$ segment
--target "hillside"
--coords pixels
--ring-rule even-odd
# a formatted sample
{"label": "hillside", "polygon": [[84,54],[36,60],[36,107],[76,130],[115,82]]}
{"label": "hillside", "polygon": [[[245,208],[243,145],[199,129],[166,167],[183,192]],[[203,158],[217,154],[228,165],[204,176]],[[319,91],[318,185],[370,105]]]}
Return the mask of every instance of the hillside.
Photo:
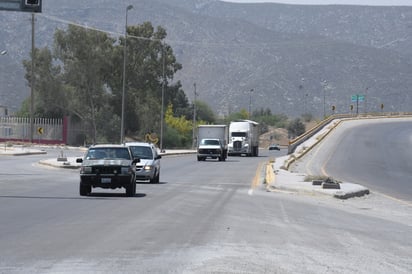
{"label": "hillside", "polygon": [[[129,12],[129,25],[150,21],[167,29],[168,35],[167,43],[172,45],[179,62],[183,64],[183,70],[176,75],[175,80],[181,80],[188,98],[193,99],[193,83],[196,83],[199,99],[205,101],[220,114],[247,109],[270,108],[273,112],[296,116],[306,112],[318,117],[331,113],[330,107],[335,104],[337,113],[348,112],[352,94],[366,94],[367,101],[359,105],[359,111],[380,111],[379,106],[383,103],[386,111],[411,111],[412,95],[410,88],[412,84],[412,7],[323,6],[308,6],[273,4],[239,4],[210,0],[132,0],[126,1],[92,0],[86,1],[74,0],[69,2],[61,1],[45,1],[42,14],[36,15],[36,45],[52,47],[54,29],[66,27],[69,21],[110,32],[115,36],[124,33],[125,6],[133,3],[134,9]],[[8,54],[0,57],[0,104],[16,110],[29,92],[21,63],[24,58],[28,58],[31,40],[30,14],[0,11],[0,23],[5,27],[0,30],[0,49],[8,49]]]}

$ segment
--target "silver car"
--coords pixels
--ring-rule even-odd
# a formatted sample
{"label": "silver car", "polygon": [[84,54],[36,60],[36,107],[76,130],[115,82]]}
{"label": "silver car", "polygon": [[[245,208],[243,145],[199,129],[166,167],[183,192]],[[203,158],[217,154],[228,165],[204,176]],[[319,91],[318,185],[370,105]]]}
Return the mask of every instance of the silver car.
{"label": "silver car", "polygon": [[126,144],[130,149],[134,158],[139,158],[140,162],[136,164],[136,180],[141,181],[150,181],[150,183],[159,183],[160,179],[160,163],[161,155],[158,154],[158,151],[154,144],[150,143],[140,142],[127,142]]}

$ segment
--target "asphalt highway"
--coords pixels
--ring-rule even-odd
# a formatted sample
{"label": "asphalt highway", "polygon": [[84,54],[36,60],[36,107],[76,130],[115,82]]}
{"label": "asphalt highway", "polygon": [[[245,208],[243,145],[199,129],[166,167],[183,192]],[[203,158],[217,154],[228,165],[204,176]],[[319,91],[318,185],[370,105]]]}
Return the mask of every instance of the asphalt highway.
{"label": "asphalt highway", "polygon": [[[162,158],[160,184],[138,183],[135,197],[126,197],[124,190],[94,189],[91,196],[80,197],[78,191],[79,173],[77,169],[56,168],[38,164],[40,160],[58,156],[59,150],[49,149],[46,155],[0,156],[0,273],[206,273],[412,273],[412,219],[410,207],[373,194],[343,201],[328,196],[281,191],[269,193],[263,185],[255,184],[255,178],[260,176],[260,166],[271,158],[284,155],[284,151],[278,152],[261,151],[260,157],[230,157],[224,162],[215,161],[197,162],[195,155],[169,156]],[[83,154],[69,151],[70,156]]]}

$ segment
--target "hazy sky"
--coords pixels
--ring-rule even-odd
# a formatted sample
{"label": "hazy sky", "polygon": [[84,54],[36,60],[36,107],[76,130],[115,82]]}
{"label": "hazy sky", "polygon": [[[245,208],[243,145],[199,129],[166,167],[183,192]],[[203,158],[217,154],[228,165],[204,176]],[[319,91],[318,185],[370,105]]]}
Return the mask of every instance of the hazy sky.
{"label": "hazy sky", "polygon": [[412,6],[412,0],[224,0],[222,1],[231,2],[247,3],[270,2],[282,3],[293,4],[300,4],[309,5],[314,4],[312,5],[319,4],[336,4],[359,5],[372,5],[376,6],[380,5],[391,6],[399,5],[408,6]]}

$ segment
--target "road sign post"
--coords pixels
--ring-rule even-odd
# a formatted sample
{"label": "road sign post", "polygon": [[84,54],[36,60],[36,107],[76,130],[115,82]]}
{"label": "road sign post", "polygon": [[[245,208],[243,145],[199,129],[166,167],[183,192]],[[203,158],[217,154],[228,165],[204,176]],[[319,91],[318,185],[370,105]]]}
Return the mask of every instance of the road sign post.
{"label": "road sign post", "polygon": [[365,100],[365,95],[361,95],[357,94],[358,95],[353,95],[351,96],[351,100],[352,102],[356,102],[356,114],[359,114],[359,102],[364,102]]}

